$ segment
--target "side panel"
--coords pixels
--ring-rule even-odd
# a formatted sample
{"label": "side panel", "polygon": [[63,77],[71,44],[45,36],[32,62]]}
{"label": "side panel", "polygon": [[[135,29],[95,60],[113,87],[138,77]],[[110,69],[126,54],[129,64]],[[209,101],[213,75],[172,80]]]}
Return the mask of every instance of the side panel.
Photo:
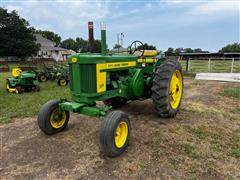
{"label": "side panel", "polygon": [[123,69],[131,67],[135,67],[136,66],[136,62],[131,62],[132,61],[128,62],[120,62],[110,63],[106,63],[96,64],[96,71],[97,87],[97,93],[105,92],[106,90],[106,71],[112,69]]}

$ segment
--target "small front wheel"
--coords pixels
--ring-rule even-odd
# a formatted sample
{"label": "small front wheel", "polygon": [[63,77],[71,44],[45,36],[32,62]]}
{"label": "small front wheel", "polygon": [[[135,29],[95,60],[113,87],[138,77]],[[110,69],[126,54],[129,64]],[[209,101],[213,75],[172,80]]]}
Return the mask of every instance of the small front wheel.
{"label": "small front wheel", "polygon": [[67,86],[68,84],[68,83],[67,79],[63,78],[59,78],[57,82],[58,86]]}
{"label": "small front wheel", "polygon": [[38,125],[39,127],[44,133],[49,135],[57,133],[64,130],[67,126],[69,119],[69,112],[61,109],[59,106],[59,101],[55,100],[52,100],[43,105],[39,112],[38,117]]}
{"label": "small front wheel", "polygon": [[46,82],[48,80],[46,76],[44,74],[40,74],[37,79],[38,79],[39,82]]}
{"label": "small front wheel", "polygon": [[107,156],[111,157],[115,157],[121,155],[128,147],[131,128],[131,127],[129,119],[126,113],[123,112],[118,110],[119,111],[113,111],[111,112],[105,117],[101,127],[100,134],[100,143],[102,152]]}

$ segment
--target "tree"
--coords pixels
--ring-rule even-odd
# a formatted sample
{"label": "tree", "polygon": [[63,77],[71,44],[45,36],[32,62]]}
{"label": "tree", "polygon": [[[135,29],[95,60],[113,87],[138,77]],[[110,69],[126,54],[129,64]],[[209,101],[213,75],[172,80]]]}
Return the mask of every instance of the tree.
{"label": "tree", "polygon": [[171,56],[175,55],[174,49],[170,47],[169,47],[167,51],[165,51],[165,55],[167,56]]}
{"label": "tree", "polygon": [[34,35],[33,36],[34,29],[31,27],[29,27],[29,23],[24,19],[19,16],[16,11],[7,12],[7,10],[0,7],[0,56],[12,56],[25,57],[30,56],[34,54],[36,54],[39,49],[39,45],[36,44],[36,39]]}
{"label": "tree", "polygon": [[84,53],[88,52],[88,41],[87,41],[82,38],[77,37],[76,40],[76,46],[78,49],[79,51],[80,49],[80,52]]}
{"label": "tree", "polygon": [[240,43],[232,43],[234,44],[229,44],[224,47],[220,50],[219,51],[219,52],[224,53],[239,52],[240,52]]}
{"label": "tree", "polygon": [[77,45],[76,41],[74,39],[70,38],[67,39],[63,41],[62,40],[61,47],[68,49],[74,50],[75,51],[79,51],[79,47]]}
{"label": "tree", "polygon": [[94,44],[96,49],[95,48],[96,52],[97,53],[101,53],[101,41],[99,40],[94,40]]}
{"label": "tree", "polygon": [[185,48],[184,51],[186,53],[193,53],[195,51],[193,49],[189,48]]}
{"label": "tree", "polygon": [[[62,41],[60,46],[67,49],[71,49],[77,52],[79,52],[84,53],[89,52],[88,41],[87,41],[82,38],[77,37],[76,40],[75,40],[71,38],[65,39],[67,40]],[[101,41],[99,40],[94,40],[95,52],[96,53],[100,53],[101,51]]]}
{"label": "tree", "polygon": [[195,54],[196,53],[200,53],[203,52],[201,48],[197,48],[193,50]]}
{"label": "tree", "polygon": [[156,50],[156,47],[152,45],[150,45],[146,43],[145,43],[142,45],[138,46],[138,49],[151,50]]}
{"label": "tree", "polygon": [[179,55],[182,51],[183,53],[183,48],[176,48],[174,52],[175,52],[176,55]]}
{"label": "tree", "polygon": [[45,30],[36,30],[35,33],[40,34],[44,37],[56,43],[56,46],[59,46],[61,42],[61,37],[57,34],[51,31]]}

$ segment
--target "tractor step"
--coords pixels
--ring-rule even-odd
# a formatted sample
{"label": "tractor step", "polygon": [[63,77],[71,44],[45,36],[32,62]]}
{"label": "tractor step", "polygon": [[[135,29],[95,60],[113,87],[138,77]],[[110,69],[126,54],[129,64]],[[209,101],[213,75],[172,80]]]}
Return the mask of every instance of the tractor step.
{"label": "tractor step", "polygon": [[100,107],[94,106],[87,106],[86,104],[74,102],[65,101],[60,103],[59,102],[59,106],[63,109],[67,111],[75,112],[79,112],[78,113],[94,117],[102,117],[106,115],[107,113],[111,108],[111,106],[104,106]]}

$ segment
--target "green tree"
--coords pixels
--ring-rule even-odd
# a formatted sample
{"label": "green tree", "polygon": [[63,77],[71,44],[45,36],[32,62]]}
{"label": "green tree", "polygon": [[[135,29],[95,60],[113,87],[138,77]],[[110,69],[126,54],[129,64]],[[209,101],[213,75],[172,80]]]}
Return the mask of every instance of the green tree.
{"label": "green tree", "polygon": [[61,37],[57,34],[51,31],[45,30],[37,30],[34,32],[42,35],[42,36],[56,43],[56,46],[59,46],[61,42]]}
{"label": "green tree", "polygon": [[224,53],[231,53],[236,52],[234,53],[239,52],[240,52],[240,43],[235,43],[227,45],[220,50],[219,51],[219,52]]}
{"label": "green tree", "polygon": [[88,52],[88,41],[87,41],[82,38],[77,37],[76,40],[76,46],[78,49],[79,51],[80,49],[80,52],[84,53]]}
{"label": "green tree", "polygon": [[169,47],[167,51],[165,51],[165,55],[167,56],[171,56],[175,55],[175,53],[174,48]]}
{"label": "green tree", "polygon": [[195,54],[196,53],[202,53],[203,52],[201,48],[197,48],[193,50]]}
{"label": "green tree", "polygon": [[[65,39],[67,40],[62,41],[60,46],[67,49],[71,49],[77,52],[79,52],[84,53],[89,52],[88,41],[87,41],[82,38],[77,37],[76,40],[75,40],[71,38]],[[94,40],[95,52],[96,53],[100,53],[101,51],[101,41],[99,40]]]}
{"label": "green tree", "polygon": [[70,38],[67,39],[61,42],[61,47],[68,49],[74,50],[75,51],[79,51],[79,47],[77,45],[76,41],[74,39]]}
{"label": "green tree", "polygon": [[0,8],[0,56],[12,56],[25,57],[30,56],[34,54],[36,54],[39,49],[39,45],[36,44],[36,39],[34,35],[33,36],[34,28],[30,27],[28,22],[24,19],[19,16],[16,11],[7,12],[7,10],[3,8]]}
{"label": "green tree", "polygon": [[184,51],[186,53],[194,53],[194,50],[190,48],[185,48]]}
{"label": "green tree", "polygon": [[156,47],[152,45],[150,45],[146,43],[145,43],[142,45],[138,46],[139,49],[150,50],[156,50]]}
{"label": "green tree", "polygon": [[94,40],[94,44],[96,49],[96,53],[101,53],[101,41],[99,40]]}
{"label": "green tree", "polygon": [[175,52],[176,55],[179,55],[179,53],[183,52],[183,48],[176,48],[174,52]]}

